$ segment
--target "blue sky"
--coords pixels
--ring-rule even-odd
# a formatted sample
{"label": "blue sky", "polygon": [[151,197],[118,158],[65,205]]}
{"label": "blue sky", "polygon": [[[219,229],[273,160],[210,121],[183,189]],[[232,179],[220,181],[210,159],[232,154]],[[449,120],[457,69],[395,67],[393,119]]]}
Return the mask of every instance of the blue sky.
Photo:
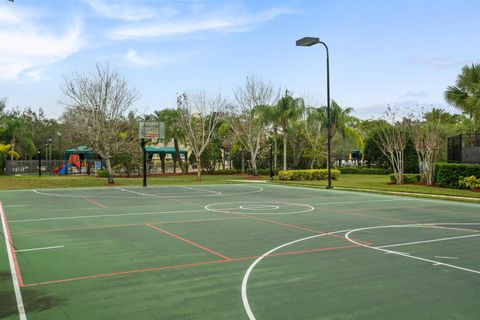
{"label": "blue sky", "polygon": [[65,99],[60,89],[66,76],[75,71],[91,71],[97,62],[109,62],[142,94],[134,108],[141,113],[175,106],[176,93],[194,90],[221,91],[230,97],[233,89],[243,84],[247,75],[254,75],[273,82],[277,87],[292,90],[296,96],[304,96],[309,104],[326,104],[324,47],[295,47],[295,40],[304,36],[317,36],[327,43],[330,49],[331,95],[342,107],[353,107],[357,116],[367,118],[380,115],[388,105],[415,108],[439,107],[452,111],[443,98],[444,89],[453,83],[463,65],[480,62],[480,49],[478,16],[480,2],[475,0],[391,0],[269,0],[255,1],[155,0],[17,0],[13,3],[0,0],[0,98],[5,97],[10,107],[21,106],[42,107],[50,117],[57,117],[64,111],[59,101]]}

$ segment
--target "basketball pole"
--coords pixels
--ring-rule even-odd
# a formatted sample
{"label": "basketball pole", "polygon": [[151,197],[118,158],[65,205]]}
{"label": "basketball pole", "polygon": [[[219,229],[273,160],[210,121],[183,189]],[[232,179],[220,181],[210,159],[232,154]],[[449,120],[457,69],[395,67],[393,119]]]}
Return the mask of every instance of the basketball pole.
{"label": "basketball pole", "polygon": [[145,146],[146,142],[144,138],[142,138],[141,141],[141,146],[143,154],[143,187],[147,187],[147,155]]}

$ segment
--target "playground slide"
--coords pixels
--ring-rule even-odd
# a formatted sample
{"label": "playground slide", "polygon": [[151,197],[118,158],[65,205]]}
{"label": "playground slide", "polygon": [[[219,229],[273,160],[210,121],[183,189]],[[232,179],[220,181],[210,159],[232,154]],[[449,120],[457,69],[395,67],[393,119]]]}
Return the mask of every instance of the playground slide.
{"label": "playground slide", "polygon": [[59,172],[60,175],[65,175],[66,171],[71,167],[71,164],[70,163],[66,163]]}
{"label": "playground slide", "polygon": [[64,162],[58,167],[51,170],[53,171],[50,171],[54,174],[57,174],[62,170],[65,165],[65,162]]}
{"label": "playground slide", "polygon": [[[72,166],[72,164],[68,162],[63,162],[60,166],[52,170],[51,172],[55,174],[65,175],[66,171],[67,170]],[[78,169],[80,169],[80,163],[79,161],[75,161],[73,162],[73,166],[77,168]]]}

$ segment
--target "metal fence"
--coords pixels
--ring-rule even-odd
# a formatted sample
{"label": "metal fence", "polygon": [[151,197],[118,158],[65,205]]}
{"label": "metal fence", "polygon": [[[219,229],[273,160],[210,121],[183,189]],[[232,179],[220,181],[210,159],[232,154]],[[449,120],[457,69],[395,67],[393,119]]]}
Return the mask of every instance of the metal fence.
{"label": "metal fence", "polygon": [[476,164],[480,163],[480,135],[468,134],[460,134],[462,135],[453,136],[448,138],[448,162],[463,163],[469,163]]}
{"label": "metal fence", "polygon": [[[5,175],[39,175],[39,164],[38,160],[10,160],[6,162],[5,171]],[[60,160],[42,160],[40,168],[42,174],[50,174],[51,170],[61,165],[64,162]]]}

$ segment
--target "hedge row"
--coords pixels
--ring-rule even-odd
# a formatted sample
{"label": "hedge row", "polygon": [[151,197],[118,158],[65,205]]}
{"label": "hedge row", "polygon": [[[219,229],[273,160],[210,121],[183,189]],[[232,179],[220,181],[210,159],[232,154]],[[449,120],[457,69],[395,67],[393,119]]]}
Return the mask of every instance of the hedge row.
{"label": "hedge row", "polygon": [[377,168],[370,168],[362,166],[359,166],[355,167],[342,167],[338,168],[342,174],[363,174],[382,175],[391,174],[392,170],[391,169]]}
{"label": "hedge row", "polygon": [[[310,170],[293,170],[279,171],[279,179],[282,180],[328,180],[328,169],[312,169]],[[336,180],[340,176],[341,172],[336,169],[331,169],[331,177]]]}
{"label": "hedge row", "polygon": [[467,164],[445,163],[435,163],[435,182],[442,187],[459,189],[462,188],[458,182],[465,177],[475,176],[480,178],[480,165]]}

